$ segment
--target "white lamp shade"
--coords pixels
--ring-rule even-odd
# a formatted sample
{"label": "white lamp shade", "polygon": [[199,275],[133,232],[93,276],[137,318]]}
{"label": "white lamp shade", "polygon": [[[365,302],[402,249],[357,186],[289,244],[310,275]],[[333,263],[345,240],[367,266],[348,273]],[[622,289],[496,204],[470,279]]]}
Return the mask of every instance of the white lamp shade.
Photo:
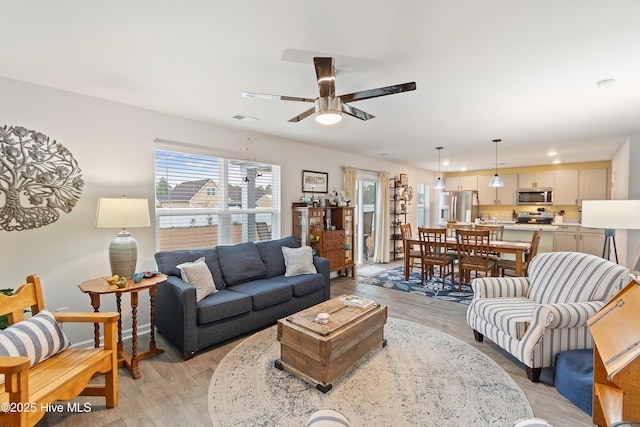
{"label": "white lamp shade", "polygon": [[503,187],[503,185],[504,185],[502,180],[498,174],[495,174],[491,179],[489,183],[489,187]]}
{"label": "white lamp shade", "polygon": [[585,200],[582,204],[582,226],[589,227],[609,229],[640,229],[640,200]]}
{"label": "white lamp shade", "polygon": [[438,178],[434,184],[434,189],[443,190],[445,189],[445,184],[443,180],[439,177]]}
{"label": "white lamp shade", "polygon": [[121,229],[141,227],[149,227],[150,223],[148,203],[148,199],[109,198],[99,198],[96,217],[96,228],[110,228]]}

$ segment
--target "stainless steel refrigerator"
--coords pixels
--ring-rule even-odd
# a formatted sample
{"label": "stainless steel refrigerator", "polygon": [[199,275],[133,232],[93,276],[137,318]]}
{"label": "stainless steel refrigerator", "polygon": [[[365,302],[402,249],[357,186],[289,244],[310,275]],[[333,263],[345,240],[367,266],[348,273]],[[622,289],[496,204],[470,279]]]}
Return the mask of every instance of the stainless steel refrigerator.
{"label": "stainless steel refrigerator", "polygon": [[479,217],[479,203],[477,191],[445,191],[440,193],[439,198],[439,224],[445,223],[449,220],[456,220],[459,222],[472,222]]}

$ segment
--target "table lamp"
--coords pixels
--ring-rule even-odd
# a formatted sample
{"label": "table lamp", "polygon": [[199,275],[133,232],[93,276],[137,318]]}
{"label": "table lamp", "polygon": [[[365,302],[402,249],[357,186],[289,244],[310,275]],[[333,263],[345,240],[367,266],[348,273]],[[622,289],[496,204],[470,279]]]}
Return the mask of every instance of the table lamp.
{"label": "table lamp", "polygon": [[615,229],[640,229],[640,200],[585,200],[582,204],[582,226],[586,227],[605,228],[605,239],[602,257],[606,259],[610,258],[611,247],[612,243],[616,262],[618,263],[617,249],[615,241]]}
{"label": "table lamp", "polygon": [[109,256],[112,275],[117,275],[131,279],[135,271],[137,259],[137,242],[127,230],[127,228],[144,227],[150,227],[150,222],[148,204],[148,199],[130,199],[124,197],[120,198],[99,198],[96,217],[96,228],[110,228],[121,229],[116,238],[109,245]]}

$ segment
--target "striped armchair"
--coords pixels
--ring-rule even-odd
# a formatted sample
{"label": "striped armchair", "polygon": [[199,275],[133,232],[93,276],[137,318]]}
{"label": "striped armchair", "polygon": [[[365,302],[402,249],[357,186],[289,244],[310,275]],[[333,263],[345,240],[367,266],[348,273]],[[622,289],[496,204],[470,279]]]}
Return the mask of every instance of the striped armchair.
{"label": "striped armchair", "polygon": [[514,356],[526,366],[527,376],[533,382],[538,382],[542,368],[554,366],[556,355],[566,350],[592,348],[593,340],[585,321],[594,314],[630,280],[629,271],[625,268],[602,258],[588,254],[573,252],[551,252],[540,254],[533,258],[529,266],[528,277],[491,277],[474,279],[471,284],[474,296],[467,312],[467,323],[474,331],[476,341],[481,342],[485,336]]}

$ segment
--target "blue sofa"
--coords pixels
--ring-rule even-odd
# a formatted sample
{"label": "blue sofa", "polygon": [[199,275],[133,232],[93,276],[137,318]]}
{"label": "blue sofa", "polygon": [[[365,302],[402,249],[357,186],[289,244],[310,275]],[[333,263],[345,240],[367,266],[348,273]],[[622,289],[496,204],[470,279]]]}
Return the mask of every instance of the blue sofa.
{"label": "blue sofa", "polygon": [[[155,298],[155,327],[171,344],[181,351],[185,360],[191,358],[197,351],[274,323],[279,319],[324,301],[330,298],[329,259],[315,256],[313,261],[318,273],[285,277],[286,270],[282,247],[300,247],[294,237],[290,236],[282,239],[245,243],[229,246],[220,246],[199,250],[178,250],[155,253],[158,270],[168,276],[168,280],[158,286]],[[183,281],[177,266],[185,262],[192,262],[204,256],[218,291],[196,303],[196,288]]]}

